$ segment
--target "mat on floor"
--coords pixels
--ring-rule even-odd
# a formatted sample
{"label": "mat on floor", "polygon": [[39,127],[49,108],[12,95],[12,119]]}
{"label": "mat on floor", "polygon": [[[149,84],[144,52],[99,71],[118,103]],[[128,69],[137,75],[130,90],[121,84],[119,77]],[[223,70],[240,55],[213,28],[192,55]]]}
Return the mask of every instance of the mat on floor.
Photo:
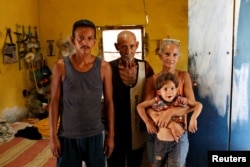
{"label": "mat on floor", "polygon": [[32,140],[20,137],[16,137],[11,140],[7,142],[3,143],[0,144],[0,166],[3,167],[49,167],[56,166],[56,158],[52,156],[52,154],[49,147],[49,140],[45,139],[39,140]]}

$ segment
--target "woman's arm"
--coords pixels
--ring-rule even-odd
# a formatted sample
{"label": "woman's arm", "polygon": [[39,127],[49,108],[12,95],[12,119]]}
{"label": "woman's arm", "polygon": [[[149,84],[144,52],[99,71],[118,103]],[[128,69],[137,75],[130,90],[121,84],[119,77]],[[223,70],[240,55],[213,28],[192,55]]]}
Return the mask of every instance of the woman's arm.
{"label": "woman's arm", "polygon": [[[144,122],[146,125],[148,133],[157,133],[157,127],[156,129],[154,121],[149,117],[149,115],[147,114],[147,110],[151,108],[150,107],[148,108],[145,107],[144,109],[146,110],[141,110],[138,112],[141,118]],[[154,76],[149,77],[146,81],[145,94],[145,95],[144,99],[146,100],[150,100],[154,98],[155,94],[154,83]]]}
{"label": "woman's arm", "polygon": [[183,79],[184,78],[183,90],[184,92],[183,96],[191,100],[195,101],[195,97],[194,95],[192,82],[190,76],[188,72],[184,72],[183,76],[184,75]]}
{"label": "woman's arm", "polygon": [[194,108],[194,110],[190,119],[189,126],[188,128],[189,132],[194,133],[198,130],[197,121],[197,119],[201,112],[203,107],[201,103],[197,101],[189,100],[188,98],[188,105],[193,106]]}
{"label": "woman's arm", "polygon": [[139,115],[142,119],[146,125],[147,129],[147,132],[150,133],[157,133],[157,129],[156,128],[153,120],[155,120],[157,116],[156,114],[150,114],[148,118],[148,115],[146,113],[146,109],[151,107],[154,103],[155,102],[154,99],[149,99],[151,100],[146,100],[137,105],[137,110]]}
{"label": "woman's arm", "polygon": [[164,110],[159,116],[157,122],[156,120],[156,125],[162,127],[167,127],[172,116],[182,116],[186,114],[187,113],[191,112],[194,109],[191,107],[175,107],[173,108],[167,110],[169,111]]}

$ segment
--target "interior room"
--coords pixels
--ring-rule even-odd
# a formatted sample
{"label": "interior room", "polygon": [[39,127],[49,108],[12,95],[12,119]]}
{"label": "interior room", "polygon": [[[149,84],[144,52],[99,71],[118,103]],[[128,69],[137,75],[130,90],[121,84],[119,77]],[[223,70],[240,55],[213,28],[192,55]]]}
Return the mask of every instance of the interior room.
{"label": "interior room", "polygon": [[[186,163],[186,167],[207,167],[209,162],[208,151],[237,151],[250,150],[249,137],[250,133],[249,126],[250,112],[248,91],[250,87],[249,77],[250,61],[249,53],[250,49],[250,2],[241,0],[205,0],[201,2],[194,0],[181,0],[177,1],[169,0],[124,0],[120,1],[110,0],[83,1],[77,0],[70,1],[64,0],[0,0],[1,4],[0,9],[0,47],[2,51],[0,61],[0,122],[1,126],[0,141],[0,166],[55,166],[56,159],[52,156],[49,147],[48,109],[50,98],[50,84],[53,64],[59,59],[74,53],[74,48],[70,40],[73,23],[80,19],[90,19],[97,25],[97,41],[92,54],[109,61],[117,56],[114,46],[117,33],[123,29],[134,31],[140,43],[136,58],[148,61],[155,73],[159,73],[162,67],[160,59],[156,53],[160,40],[168,38],[180,40],[181,50],[181,57],[177,65],[177,69],[189,72],[196,100],[200,101],[203,105],[203,109],[198,121],[198,132],[194,134],[189,134],[189,150]],[[33,136],[23,137],[12,136],[18,131],[28,127],[36,127],[30,131]],[[15,49],[12,56],[4,56],[3,48],[7,45]],[[146,152],[142,167],[148,166]],[[11,134],[5,138],[3,134],[6,129]]]}

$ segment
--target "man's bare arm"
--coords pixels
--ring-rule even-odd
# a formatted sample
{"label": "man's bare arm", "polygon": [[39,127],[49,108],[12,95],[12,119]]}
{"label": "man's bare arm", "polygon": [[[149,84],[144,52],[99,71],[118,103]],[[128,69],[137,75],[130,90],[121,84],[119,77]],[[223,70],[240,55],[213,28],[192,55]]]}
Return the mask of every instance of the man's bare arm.
{"label": "man's bare arm", "polygon": [[61,148],[59,140],[57,134],[57,128],[59,117],[59,104],[61,92],[61,83],[64,77],[64,63],[62,59],[60,61],[59,59],[53,67],[52,74],[52,76],[51,91],[49,109],[49,114],[50,142],[50,146],[53,156],[58,157],[60,156],[61,152]]}
{"label": "man's bare arm", "polygon": [[106,130],[107,134],[106,134],[104,150],[107,157],[108,157],[112,154],[114,146],[114,110],[112,94],[113,94],[112,81],[112,73],[111,69],[110,64],[104,61],[102,63],[102,72],[101,70],[103,82],[104,88],[103,95],[104,93],[104,109],[106,116],[107,121],[106,122]]}

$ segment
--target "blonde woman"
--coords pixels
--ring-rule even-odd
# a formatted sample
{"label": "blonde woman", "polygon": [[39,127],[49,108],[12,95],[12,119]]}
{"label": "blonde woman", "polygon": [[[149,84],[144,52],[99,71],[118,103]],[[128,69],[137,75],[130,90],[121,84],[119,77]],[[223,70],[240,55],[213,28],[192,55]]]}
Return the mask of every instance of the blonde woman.
{"label": "blonde woman", "polygon": [[[151,99],[155,96],[156,92],[154,85],[156,78],[163,73],[169,72],[177,76],[178,80],[179,80],[178,93],[179,94],[191,100],[195,101],[192,85],[191,79],[189,73],[185,71],[176,70],[176,66],[180,58],[180,41],[173,39],[163,39],[161,42],[158,54],[162,62],[162,69],[159,73],[154,75],[147,80],[146,87],[146,95],[145,100]],[[141,117],[146,124],[148,133],[149,133],[148,138],[147,144],[148,158],[150,165],[150,167],[154,167],[153,143],[155,138],[154,134],[157,133],[156,125],[160,127],[166,127],[170,128],[173,136],[175,140],[179,142],[181,151],[180,152],[180,166],[185,166],[185,163],[189,145],[187,133],[179,124],[170,120],[172,116],[183,115],[192,110],[192,108],[182,108],[176,107],[167,111],[169,112],[162,112],[159,117],[155,124],[152,119],[149,118],[147,114],[152,114],[150,113],[155,112],[151,109],[148,110],[147,113],[139,113]]]}

